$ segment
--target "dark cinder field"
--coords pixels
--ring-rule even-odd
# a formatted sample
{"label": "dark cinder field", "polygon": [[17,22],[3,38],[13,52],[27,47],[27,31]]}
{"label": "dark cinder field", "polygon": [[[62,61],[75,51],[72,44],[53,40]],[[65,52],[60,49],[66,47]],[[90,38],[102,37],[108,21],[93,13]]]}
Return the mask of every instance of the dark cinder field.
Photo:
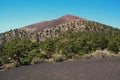
{"label": "dark cinder field", "polygon": [[28,66],[24,66],[4,71],[0,71],[0,80],[120,80],[120,57],[114,57],[112,58],[96,59],[81,60],[75,61],[68,61],[57,63],[46,63],[36,64]]}

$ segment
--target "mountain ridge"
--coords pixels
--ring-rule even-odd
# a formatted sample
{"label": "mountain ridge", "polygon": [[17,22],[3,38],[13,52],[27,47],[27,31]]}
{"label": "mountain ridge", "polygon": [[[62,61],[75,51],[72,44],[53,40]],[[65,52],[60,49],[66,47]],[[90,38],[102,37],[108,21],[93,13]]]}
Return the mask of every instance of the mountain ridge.
{"label": "mountain ridge", "polygon": [[[34,24],[29,25],[22,28],[24,30],[30,31],[34,33],[38,33],[38,32],[43,30],[47,28],[51,28],[59,25],[65,23],[77,20],[85,20],[85,19],[75,16],[69,14],[64,16],[63,16],[59,18],[48,21],[39,22]],[[34,31],[33,31],[30,29],[34,29]]]}
{"label": "mountain ridge", "polygon": [[[59,18],[53,20],[41,22],[30,25],[17,29],[6,32],[2,34],[0,34],[0,44],[3,44],[8,42],[12,40],[13,39],[21,39],[19,40],[27,39],[32,41],[33,42],[39,41],[43,41],[47,38],[58,38],[64,36],[63,34],[67,31],[72,30],[73,32],[80,31],[84,31],[88,32],[89,31],[93,32],[104,31],[104,32],[111,31],[111,33],[116,32],[115,29],[116,31],[116,29],[110,26],[96,22],[92,21],[90,21],[86,19],[79,17],[71,15],[66,15],[64,16],[63,16]],[[119,33],[119,29],[117,29],[118,31]]]}

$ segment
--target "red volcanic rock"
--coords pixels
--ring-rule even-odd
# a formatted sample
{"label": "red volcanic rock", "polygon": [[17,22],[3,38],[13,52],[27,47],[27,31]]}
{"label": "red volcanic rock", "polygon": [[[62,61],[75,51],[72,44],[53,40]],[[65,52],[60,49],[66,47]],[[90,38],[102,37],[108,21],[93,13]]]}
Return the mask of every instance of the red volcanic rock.
{"label": "red volcanic rock", "polygon": [[82,18],[75,16],[71,15],[67,15],[60,18],[64,20],[67,22],[69,22],[77,19],[81,19]]}
{"label": "red volcanic rock", "polygon": [[60,18],[54,20],[41,22],[39,23],[33,24],[25,27],[25,28],[34,29],[36,29],[32,32],[35,33],[36,33],[46,28],[49,28],[54,27],[61,24],[68,22],[74,21],[75,20],[80,19],[85,20],[81,18],[76,16],[71,15],[67,15],[65,16],[64,16]]}

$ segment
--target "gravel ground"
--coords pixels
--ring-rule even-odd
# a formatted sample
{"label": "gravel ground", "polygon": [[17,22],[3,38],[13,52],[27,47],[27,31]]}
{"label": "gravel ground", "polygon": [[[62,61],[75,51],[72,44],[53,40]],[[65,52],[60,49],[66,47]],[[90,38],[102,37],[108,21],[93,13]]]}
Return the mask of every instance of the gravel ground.
{"label": "gravel ground", "polygon": [[81,60],[75,61],[68,61],[57,63],[46,63],[36,64],[28,66],[24,66],[4,71],[0,71],[0,80],[120,80],[120,57],[114,57],[112,58],[96,59]]}

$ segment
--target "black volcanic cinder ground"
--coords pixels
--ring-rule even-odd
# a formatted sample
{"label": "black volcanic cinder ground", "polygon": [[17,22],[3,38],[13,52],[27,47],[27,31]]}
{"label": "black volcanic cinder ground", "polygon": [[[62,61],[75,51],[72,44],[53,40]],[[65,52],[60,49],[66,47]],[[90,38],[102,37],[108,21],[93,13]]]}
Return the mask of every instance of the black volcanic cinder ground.
{"label": "black volcanic cinder ground", "polygon": [[17,68],[11,69],[12,70],[1,71],[0,74],[0,80],[120,80],[120,58],[118,57],[112,57],[114,58],[98,59],[94,59],[86,60],[76,61],[56,63],[47,63],[37,64],[29,66],[25,66]]}

